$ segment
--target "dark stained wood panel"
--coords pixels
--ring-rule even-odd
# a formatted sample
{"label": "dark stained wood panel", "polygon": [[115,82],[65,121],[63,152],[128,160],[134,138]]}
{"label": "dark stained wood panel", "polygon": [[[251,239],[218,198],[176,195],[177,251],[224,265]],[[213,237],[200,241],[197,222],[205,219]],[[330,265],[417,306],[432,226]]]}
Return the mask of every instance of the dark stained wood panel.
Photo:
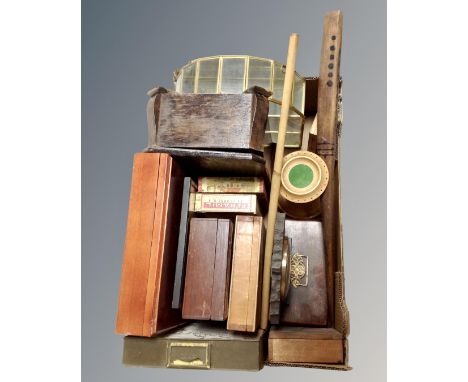
{"label": "dark stained wood panel", "polygon": [[231,260],[232,222],[228,219],[204,218],[192,218],[190,222],[190,228],[183,305],[182,314],[184,319],[213,320],[222,321],[227,318],[229,281]]}
{"label": "dark stained wood panel", "polygon": [[318,221],[305,221],[286,219],[285,226],[285,234],[291,241],[290,272],[294,272],[294,255],[297,254],[301,256],[300,263],[304,270],[304,276],[300,278],[297,288],[290,282],[289,292],[285,302],[281,309],[280,321],[282,324],[321,325],[323,326],[327,324],[327,299],[325,255],[323,237],[322,223]]}
{"label": "dark stained wood panel", "polygon": [[182,314],[183,318],[188,319],[210,320],[211,316],[212,296],[213,289],[214,269],[216,254],[217,218],[192,218],[190,222],[190,228],[187,259],[187,263]]}
{"label": "dark stained wood panel", "polygon": [[160,95],[160,102],[156,136],[156,145],[166,147],[196,148],[263,151],[264,130],[268,113],[268,101],[265,96],[256,94],[190,94],[168,93]]}
{"label": "dark stained wood panel", "polygon": [[216,256],[214,270],[213,289],[211,307],[211,319],[214,320],[222,321],[227,319],[229,295],[230,275],[231,268],[233,223],[228,219],[218,219],[216,246]]}
{"label": "dark stained wood panel", "polygon": [[270,323],[275,325],[279,323],[280,318],[281,300],[282,264],[283,258],[283,241],[285,237],[285,222],[286,214],[278,212],[276,218],[271,266],[271,282],[270,293],[269,316]]}

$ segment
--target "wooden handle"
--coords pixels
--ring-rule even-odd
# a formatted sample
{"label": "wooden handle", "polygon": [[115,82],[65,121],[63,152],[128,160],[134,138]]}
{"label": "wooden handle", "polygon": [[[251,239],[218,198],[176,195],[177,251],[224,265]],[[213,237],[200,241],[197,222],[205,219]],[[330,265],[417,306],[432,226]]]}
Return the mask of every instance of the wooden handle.
{"label": "wooden handle", "polygon": [[334,172],[336,161],[337,125],[337,106],[339,90],[339,76],[342,33],[342,13],[338,10],[326,14],[324,21],[318,92],[317,119],[317,152],[324,160],[327,165],[329,174],[329,183],[321,198],[321,204],[323,227],[323,233],[326,257],[326,274],[328,309],[329,325],[334,325],[334,281],[336,257],[335,251],[336,231],[335,183],[339,179],[335,179]]}
{"label": "wooden handle", "polygon": [[267,329],[268,324],[269,306],[270,280],[270,272],[274,233],[274,229],[278,205],[278,201],[280,186],[280,177],[284,152],[284,146],[290,106],[291,105],[292,91],[294,79],[298,40],[298,34],[292,33],[290,37],[289,44],[284,85],[282,99],[281,110],[273,171],[271,183],[270,197],[268,215],[265,247],[262,298],[261,325],[261,329]]}

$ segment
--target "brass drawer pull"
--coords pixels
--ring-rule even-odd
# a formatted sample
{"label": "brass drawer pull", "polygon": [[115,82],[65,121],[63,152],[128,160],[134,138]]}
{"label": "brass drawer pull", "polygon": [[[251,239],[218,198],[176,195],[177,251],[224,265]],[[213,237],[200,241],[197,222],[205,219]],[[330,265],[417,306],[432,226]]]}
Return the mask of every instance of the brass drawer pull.
{"label": "brass drawer pull", "polygon": [[211,367],[210,356],[210,344],[206,342],[174,342],[168,344],[167,351],[167,368],[208,369]]}

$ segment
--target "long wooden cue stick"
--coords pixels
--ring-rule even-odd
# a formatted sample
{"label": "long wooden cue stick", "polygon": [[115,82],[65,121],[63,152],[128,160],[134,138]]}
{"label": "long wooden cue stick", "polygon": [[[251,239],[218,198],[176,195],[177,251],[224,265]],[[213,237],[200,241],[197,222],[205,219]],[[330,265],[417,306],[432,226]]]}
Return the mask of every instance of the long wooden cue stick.
{"label": "long wooden cue stick", "polygon": [[290,36],[285,76],[277,141],[276,147],[274,164],[271,184],[266,236],[264,258],[261,321],[261,328],[265,330],[268,326],[269,308],[270,284],[270,272],[274,235],[274,229],[277,213],[279,192],[280,188],[280,177],[284,152],[284,148],[289,112],[291,102],[298,42],[298,35],[293,32]]}
{"label": "long wooden cue stick", "polygon": [[329,325],[334,325],[334,279],[336,259],[335,249],[336,233],[336,210],[334,193],[335,189],[335,169],[337,142],[337,105],[339,90],[339,76],[342,33],[342,13],[338,10],[326,14],[324,20],[318,91],[317,124],[317,152],[327,164],[329,175],[329,183],[321,198],[321,204],[326,262],[326,272],[327,292]]}

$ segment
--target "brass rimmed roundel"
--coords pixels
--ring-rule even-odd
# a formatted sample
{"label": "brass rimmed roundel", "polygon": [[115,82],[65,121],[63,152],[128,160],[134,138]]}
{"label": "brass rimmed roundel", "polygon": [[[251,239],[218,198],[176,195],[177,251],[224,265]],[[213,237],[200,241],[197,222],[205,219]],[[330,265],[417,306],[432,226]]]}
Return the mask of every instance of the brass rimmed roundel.
{"label": "brass rimmed roundel", "polygon": [[325,190],[327,186],[329,178],[329,173],[326,163],[317,155],[311,152],[305,151],[296,151],[284,157],[283,161],[283,165],[281,173],[281,184],[280,193],[282,197],[289,201],[297,203],[308,203],[317,199]]}

